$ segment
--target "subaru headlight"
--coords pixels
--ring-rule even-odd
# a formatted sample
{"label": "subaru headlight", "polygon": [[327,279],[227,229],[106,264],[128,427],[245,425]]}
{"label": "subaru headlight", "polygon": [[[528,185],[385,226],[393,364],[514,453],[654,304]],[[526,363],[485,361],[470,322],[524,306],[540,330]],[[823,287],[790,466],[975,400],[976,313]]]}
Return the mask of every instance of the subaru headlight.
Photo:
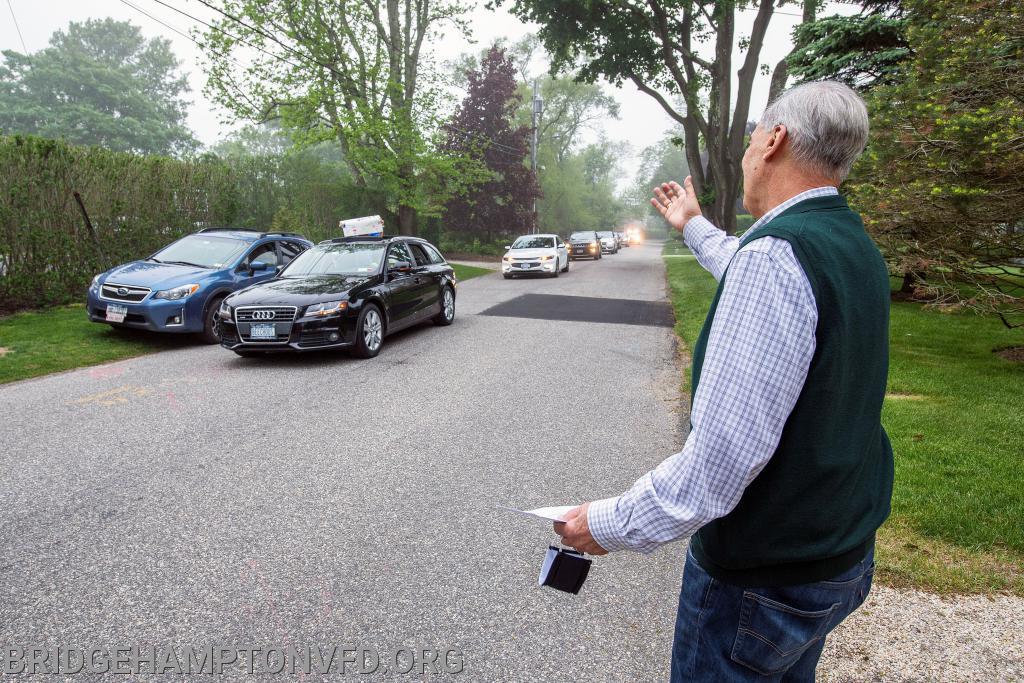
{"label": "subaru headlight", "polygon": [[195,292],[199,288],[199,284],[188,284],[175,288],[156,292],[153,297],[154,299],[181,300],[186,298]]}
{"label": "subaru headlight", "polygon": [[331,301],[312,305],[306,308],[305,316],[324,317],[331,315],[338,314],[344,311],[348,308],[348,301]]}
{"label": "subaru headlight", "polygon": [[233,310],[231,306],[230,306],[225,299],[221,304],[218,310],[218,314],[221,319],[231,321],[233,316]]}
{"label": "subaru headlight", "polygon": [[100,284],[100,279],[102,274],[97,274],[92,280],[89,289],[94,291],[98,289]]}

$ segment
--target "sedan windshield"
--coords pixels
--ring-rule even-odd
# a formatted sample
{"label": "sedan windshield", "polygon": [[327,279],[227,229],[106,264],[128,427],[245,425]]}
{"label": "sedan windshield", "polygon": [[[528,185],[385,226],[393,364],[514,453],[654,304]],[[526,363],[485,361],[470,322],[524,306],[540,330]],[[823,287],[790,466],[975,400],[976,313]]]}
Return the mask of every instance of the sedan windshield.
{"label": "sedan windshield", "polygon": [[206,268],[221,268],[234,262],[242,253],[249,244],[244,241],[226,237],[198,234],[187,236],[166,247],[152,256],[151,260],[163,263],[170,263],[195,266]]}
{"label": "sedan windshield", "polygon": [[526,249],[549,248],[554,248],[554,242],[552,237],[541,237],[531,236],[529,237],[519,237],[512,245],[511,249]]}
{"label": "sedan windshield", "polygon": [[280,277],[291,278],[325,275],[365,275],[378,273],[384,257],[385,245],[374,243],[333,243],[335,244],[320,245],[303,252],[290,263],[282,273]]}
{"label": "sedan windshield", "polygon": [[614,237],[614,233],[610,231],[602,231],[598,233],[598,235],[603,238],[609,238]]}
{"label": "sedan windshield", "polygon": [[588,240],[592,241],[595,236],[595,232],[573,232],[570,237],[571,240]]}

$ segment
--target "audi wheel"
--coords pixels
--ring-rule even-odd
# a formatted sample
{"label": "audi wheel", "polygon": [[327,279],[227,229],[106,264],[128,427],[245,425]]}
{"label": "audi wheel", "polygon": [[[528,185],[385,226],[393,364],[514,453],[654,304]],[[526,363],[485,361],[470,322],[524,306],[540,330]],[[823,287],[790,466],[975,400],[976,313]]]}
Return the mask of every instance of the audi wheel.
{"label": "audi wheel", "polygon": [[442,292],[441,299],[441,311],[432,319],[434,324],[440,326],[446,326],[452,324],[455,316],[455,298],[451,287],[445,286]]}
{"label": "audi wheel", "polygon": [[373,304],[367,304],[361,312],[356,327],[354,345],[352,349],[353,354],[361,358],[371,358],[377,356],[382,346],[384,334],[384,322],[379,308]]}

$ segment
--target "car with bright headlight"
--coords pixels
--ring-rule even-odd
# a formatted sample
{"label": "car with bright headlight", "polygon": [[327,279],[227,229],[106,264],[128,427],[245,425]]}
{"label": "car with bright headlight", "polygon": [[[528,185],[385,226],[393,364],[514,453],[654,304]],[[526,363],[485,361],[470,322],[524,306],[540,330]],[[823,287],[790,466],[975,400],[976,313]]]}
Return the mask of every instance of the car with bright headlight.
{"label": "car with bright headlight", "polygon": [[571,233],[569,240],[569,254],[571,259],[590,258],[598,261],[602,256],[602,251],[600,239],[595,231],[580,231]]}
{"label": "car with bright headlight", "polygon": [[296,352],[344,349],[364,359],[378,355],[386,336],[408,327],[428,321],[440,326],[450,325],[455,318],[456,274],[435,246],[424,240],[412,237],[343,237],[319,243],[296,258],[272,280],[246,288],[224,299],[219,311],[222,346],[244,356],[281,352]]}
{"label": "car with bright headlight", "polygon": [[552,277],[558,277],[560,273],[569,272],[569,254],[567,245],[561,237],[555,234],[531,234],[518,237],[512,244],[506,247],[506,252],[502,258],[501,269],[505,279],[528,274],[542,274]]}
{"label": "car with bright headlight", "polygon": [[619,250],[619,246],[618,241],[613,231],[598,231],[597,235],[600,241],[601,249],[604,252],[612,254],[617,254]]}
{"label": "car with bright headlight", "polygon": [[90,321],[118,327],[170,333],[195,333],[208,343],[219,343],[219,320],[216,314],[224,298],[235,291],[274,277],[279,270],[313,244],[298,233],[268,232],[229,228],[207,228],[177,240],[146,258],[118,266],[94,277],[87,293],[87,310]]}

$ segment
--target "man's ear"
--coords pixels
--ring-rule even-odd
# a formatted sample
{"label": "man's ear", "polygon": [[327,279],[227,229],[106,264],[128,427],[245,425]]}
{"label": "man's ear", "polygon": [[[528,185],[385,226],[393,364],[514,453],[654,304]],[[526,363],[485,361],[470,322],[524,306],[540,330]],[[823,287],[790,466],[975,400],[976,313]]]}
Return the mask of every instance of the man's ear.
{"label": "man's ear", "polygon": [[788,139],[788,131],[784,125],[778,124],[772,129],[767,138],[762,156],[763,161],[769,161],[781,151]]}

